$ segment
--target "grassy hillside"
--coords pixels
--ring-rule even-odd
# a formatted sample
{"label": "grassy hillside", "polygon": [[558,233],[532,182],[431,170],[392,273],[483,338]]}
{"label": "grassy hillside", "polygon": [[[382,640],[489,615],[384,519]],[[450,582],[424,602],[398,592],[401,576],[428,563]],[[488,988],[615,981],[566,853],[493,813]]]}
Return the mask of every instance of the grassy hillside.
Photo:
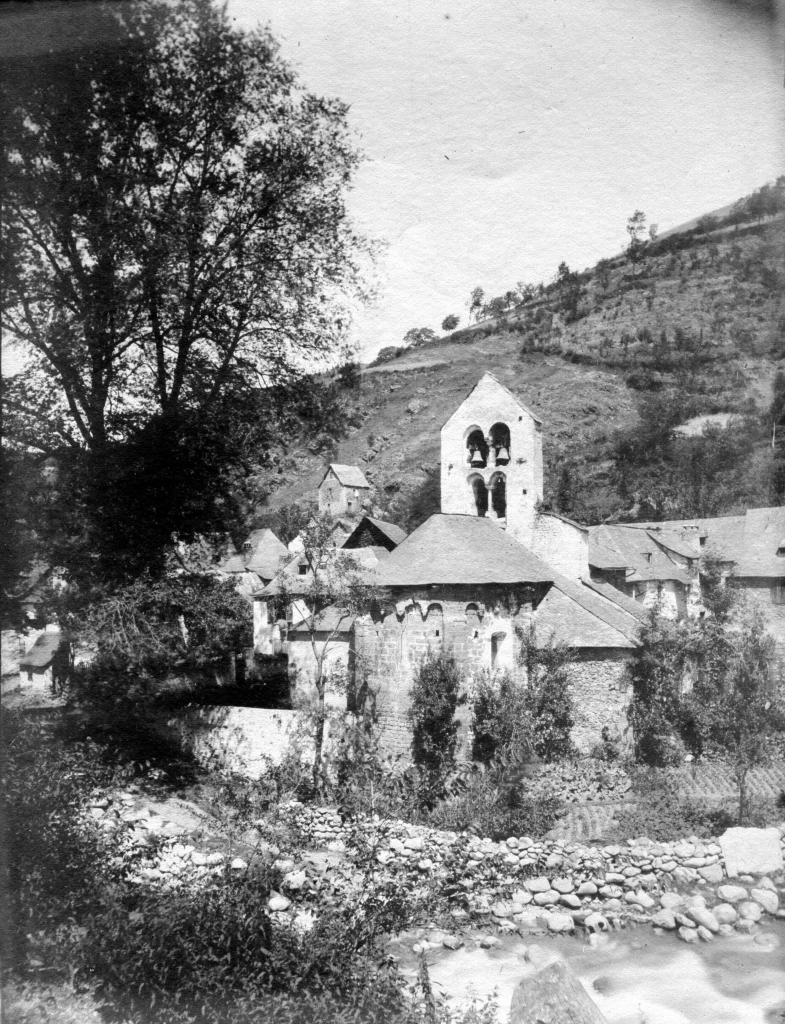
{"label": "grassy hillside", "polygon": [[[286,452],[272,504],[282,505],[312,496],[328,457],[361,465],[377,490],[377,503],[389,516],[412,525],[431,511],[438,497],[439,428],[485,370],[491,371],[543,419],[546,468],[546,503],[591,522],[615,516],[731,513],[749,505],[780,501],[779,450],[771,450],[769,412],[776,373],[785,368],[785,230],[781,217],[762,223],[744,223],[713,230],[675,235],[646,248],[635,263],[625,256],[604,262],[499,317],[363,369],[346,400],[354,425],[334,449],[315,451],[312,438]],[[708,427],[708,437],[674,435],[672,427],[709,413],[733,413],[726,428]]]}

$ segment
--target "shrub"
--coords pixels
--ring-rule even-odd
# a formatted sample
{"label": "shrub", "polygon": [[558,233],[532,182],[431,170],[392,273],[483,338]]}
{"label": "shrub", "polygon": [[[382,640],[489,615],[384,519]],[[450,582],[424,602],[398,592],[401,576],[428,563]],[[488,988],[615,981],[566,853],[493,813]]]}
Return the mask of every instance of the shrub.
{"label": "shrub", "polygon": [[461,692],[463,673],[455,657],[449,653],[429,650],[420,664],[413,680],[409,713],[413,731],[412,752],[415,764],[423,771],[427,784],[436,792],[443,788],[444,780],[455,764],[455,753],[459,724],[455,717],[458,707],[465,702],[465,697]]}

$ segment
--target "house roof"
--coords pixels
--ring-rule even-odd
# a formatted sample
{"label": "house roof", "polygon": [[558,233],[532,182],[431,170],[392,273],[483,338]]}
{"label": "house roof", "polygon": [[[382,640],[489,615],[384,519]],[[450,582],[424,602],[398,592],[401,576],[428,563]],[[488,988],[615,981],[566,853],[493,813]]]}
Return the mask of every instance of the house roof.
{"label": "house roof", "polygon": [[555,575],[543,562],[489,519],[468,515],[436,513],[401,542],[379,566],[376,575],[376,582],[383,586],[412,586],[434,584],[499,584],[551,582]]}
{"label": "house roof", "polygon": [[[602,569],[626,569],[628,582],[659,580],[674,580],[685,584],[690,581],[689,573],[664,550],[661,541],[647,529],[637,525],[604,525],[589,527],[589,564]],[[697,557],[698,551],[693,551],[690,557]]]}
{"label": "house roof", "polygon": [[272,579],[281,568],[282,560],[291,556],[288,549],[270,528],[259,531],[254,531],[249,538],[252,542],[252,552],[247,564],[247,569],[254,572],[264,580]]}
{"label": "house roof", "polygon": [[704,553],[715,553],[721,560],[734,563],[733,574],[738,577],[780,578],[785,576],[785,557],[776,554],[785,539],[785,507],[764,507],[755,509],[748,509],[743,515],[666,521],[662,523],[641,524],[647,528],[666,530],[669,535],[678,534],[683,537],[697,536],[705,538]]}
{"label": "house roof", "polygon": [[38,637],[30,650],[19,659],[20,670],[45,669],[50,666],[65,637],[60,631],[46,631]]}
{"label": "house roof", "polygon": [[359,523],[354,528],[344,543],[344,548],[350,545],[355,535],[359,534],[366,525],[370,524],[372,531],[376,533],[389,542],[393,548],[399,544],[405,539],[407,535],[405,531],[397,525],[367,516],[363,516]]}
{"label": "house roof", "polygon": [[[325,632],[330,633],[336,630],[336,636],[351,632],[356,616],[334,605],[330,605],[317,614],[314,620],[314,632],[319,633]],[[289,634],[297,634],[299,638],[310,633],[310,628],[303,619],[290,626]]]}
{"label": "house roof", "polygon": [[584,577],[581,582],[591,590],[615,604],[641,622],[648,620],[650,612],[643,604],[628,596],[616,587],[604,581],[592,579],[591,577]]}
{"label": "house roof", "polygon": [[[537,608],[535,622],[537,636],[541,642],[550,638],[571,648],[632,648],[636,646],[627,629],[621,630],[607,622],[596,606],[592,606],[586,595],[578,590],[571,592],[555,583],[549,590]],[[574,586],[580,589],[581,583]]]}
{"label": "house roof", "polygon": [[362,471],[358,466],[333,463],[329,465],[323,476],[319,486],[323,483],[328,474],[332,471],[341,485],[350,487],[370,489],[370,485]]}

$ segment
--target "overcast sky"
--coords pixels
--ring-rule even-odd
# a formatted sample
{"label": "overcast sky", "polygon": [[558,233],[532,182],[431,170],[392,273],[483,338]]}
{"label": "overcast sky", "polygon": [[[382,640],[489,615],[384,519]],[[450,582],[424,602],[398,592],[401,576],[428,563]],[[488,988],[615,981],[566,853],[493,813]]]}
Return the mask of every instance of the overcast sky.
{"label": "overcast sky", "polygon": [[497,295],[521,281],[549,280],[562,260],[578,270],[623,248],[626,217],[640,207],[661,231],[735,199],[784,172],[783,19],[754,12],[775,5],[712,0],[261,0],[229,0],[229,11],[242,25],[268,24],[309,89],[345,100],[366,156],[350,200],[351,213],[365,231],[389,245],[378,266],[381,292],[375,307],[358,313],[355,336],[366,357],[383,345],[397,344],[413,325],[437,328],[445,315],[454,311],[465,323],[468,294],[476,284]]}

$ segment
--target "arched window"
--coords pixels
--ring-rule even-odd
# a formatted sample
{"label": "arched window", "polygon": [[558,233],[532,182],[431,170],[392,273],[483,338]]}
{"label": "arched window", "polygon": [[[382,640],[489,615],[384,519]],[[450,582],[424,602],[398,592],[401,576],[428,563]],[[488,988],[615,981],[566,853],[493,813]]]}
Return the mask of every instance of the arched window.
{"label": "arched window", "polygon": [[477,604],[471,603],[466,606],[466,616],[467,634],[469,640],[478,640],[480,635],[480,618]]}
{"label": "arched window", "polygon": [[441,649],[444,637],[444,616],[443,609],[441,604],[434,603],[429,605],[425,617],[425,625],[428,644],[431,649]]}
{"label": "arched window", "polygon": [[504,473],[498,472],[491,479],[490,484],[491,506],[497,518],[502,519],[506,518],[506,479]]}
{"label": "arched window", "polygon": [[469,478],[473,493],[475,509],[478,516],[484,517],[488,510],[488,492],[484,481],[481,476],[476,475]]}
{"label": "arched window", "polygon": [[485,468],[487,464],[488,452],[489,450],[488,445],[482,430],[478,427],[473,427],[470,430],[466,439],[467,461],[473,468]]}
{"label": "arched window", "polygon": [[510,432],[508,426],[501,422],[497,422],[491,428],[490,433],[491,447],[494,451],[495,463],[499,465],[506,465],[510,460],[511,455],[510,450]]}

